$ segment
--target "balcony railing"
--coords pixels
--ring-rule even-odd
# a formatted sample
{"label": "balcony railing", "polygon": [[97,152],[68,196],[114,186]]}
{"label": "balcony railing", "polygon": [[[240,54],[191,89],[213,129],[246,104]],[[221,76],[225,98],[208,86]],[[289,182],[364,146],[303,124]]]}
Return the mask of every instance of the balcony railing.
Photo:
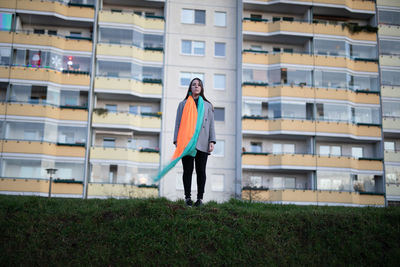
{"label": "balcony railing", "polygon": [[294,117],[284,116],[270,117],[266,116],[250,115],[244,115],[246,116],[242,116],[242,120],[244,119],[265,120],[282,120],[280,119],[288,120],[292,120],[305,121],[303,120],[314,122],[312,121],[321,122],[332,122],[345,123],[352,124],[356,125],[373,126],[381,127],[383,125],[380,123],[370,123],[360,122],[353,120],[346,120],[332,119],[316,118],[318,119],[307,117]]}

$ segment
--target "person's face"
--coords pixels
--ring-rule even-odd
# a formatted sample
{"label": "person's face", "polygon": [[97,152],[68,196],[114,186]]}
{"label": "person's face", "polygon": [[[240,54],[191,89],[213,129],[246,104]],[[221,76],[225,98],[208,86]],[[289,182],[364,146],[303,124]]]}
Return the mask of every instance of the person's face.
{"label": "person's face", "polygon": [[199,82],[198,80],[194,80],[192,83],[191,87],[191,91],[194,97],[198,96],[199,95],[201,91],[201,87]]}

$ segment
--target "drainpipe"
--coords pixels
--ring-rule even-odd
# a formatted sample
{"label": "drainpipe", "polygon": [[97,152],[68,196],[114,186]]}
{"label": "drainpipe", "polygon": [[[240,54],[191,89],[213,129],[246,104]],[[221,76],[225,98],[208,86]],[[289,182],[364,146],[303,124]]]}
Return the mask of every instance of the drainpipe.
{"label": "drainpipe", "polygon": [[84,176],[83,187],[82,198],[87,200],[88,190],[88,181],[91,173],[90,166],[90,151],[92,140],[92,136],[91,132],[93,105],[94,86],[95,70],[96,70],[95,65],[96,59],[95,61],[96,54],[97,34],[98,20],[99,4],[99,0],[94,0],[95,7],[95,11],[93,25],[92,47],[91,70],[90,82],[90,86],[88,94],[88,109],[87,132],[87,137],[85,149],[85,155]]}

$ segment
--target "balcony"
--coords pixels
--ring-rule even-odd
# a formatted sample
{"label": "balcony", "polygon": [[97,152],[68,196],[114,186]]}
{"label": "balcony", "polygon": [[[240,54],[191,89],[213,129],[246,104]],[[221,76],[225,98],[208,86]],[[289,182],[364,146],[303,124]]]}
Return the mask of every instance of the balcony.
{"label": "balcony", "polygon": [[6,5],[10,8],[20,10],[26,10],[32,12],[32,11],[46,13],[55,13],[57,17],[66,17],[66,19],[88,21],[93,21],[94,17],[94,11],[93,7],[86,7],[70,5],[66,5],[56,1],[27,0],[9,0]]}
{"label": "balcony", "polygon": [[308,190],[279,190],[257,189],[242,189],[242,199],[246,200],[267,202],[271,203],[294,204],[315,204],[313,205],[321,204],[326,205],[333,204],[337,204],[361,206],[385,206],[385,198],[383,194],[371,194],[355,192],[340,192],[330,191]]}
{"label": "balcony", "polygon": [[315,35],[323,35],[340,36],[347,37],[354,40],[375,41],[377,36],[375,32],[365,32],[351,33],[347,28],[340,25],[317,23],[311,23],[300,21],[288,21],[266,22],[260,22],[256,21],[244,20],[243,23],[243,34],[248,35],[258,35],[262,36],[283,35],[287,35],[294,36],[298,35],[302,37],[312,37]]}
{"label": "balcony", "polygon": [[39,34],[35,34],[27,32],[8,32],[2,31],[0,34],[0,38],[3,43],[9,43],[29,45],[35,45],[51,47],[60,48],[58,49],[66,50],[92,52],[92,42],[89,40],[77,40],[65,38],[64,36],[50,35]]}
{"label": "balcony", "polygon": [[90,86],[90,76],[86,75],[70,73],[65,73],[43,68],[14,67],[8,67],[0,66],[0,78],[9,79],[25,80],[46,81],[53,82],[58,84],[69,85],[73,85]]}
{"label": "balcony", "polygon": [[386,132],[395,132],[400,133],[400,118],[396,117],[383,117],[383,131]]}
{"label": "balcony", "polygon": [[10,153],[33,154],[42,154],[52,156],[74,157],[78,157],[83,158],[85,155],[85,147],[79,146],[64,146],[46,142],[37,142],[23,141],[5,140],[1,141],[3,148],[3,153]]}
{"label": "balcony", "polygon": [[133,58],[144,61],[162,63],[163,61],[163,52],[161,51],[146,50],[133,46],[120,45],[110,44],[97,44],[97,55],[127,57]]}
{"label": "balcony", "polygon": [[386,163],[389,162],[400,162],[400,151],[385,151],[384,154],[384,158]]}
{"label": "balcony", "polygon": [[291,97],[312,99],[314,98],[321,99],[325,99],[340,100],[349,101],[353,103],[368,104],[379,104],[379,94],[374,94],[359,92],[344,89],[340,90],[324,88],[316,88],[303,86],[292,86],[286,85],[268,86],[242,85],[242,95],[245,97],[257,97],[261,98],[282,97]]}
{"label": "balcony", "polygon": [[89,183],[88,188],[88,197],[95,198],[97,197],[102,198],[107,197],[130,198],[154,198],[158,197],[158,188],[152,187],[142,187],[134,185],[120,184],[103,184]]}
{"label": "balcony", "polygon": [[262,119],[244,118],[242,121],[242,128],[244,133],[259,134],[268,134],[266,135],[277,134],[313,135],[322,136],[332,136],[349,137],[357,139],[373,139],[379,140],[381,137],[381,127],[374,125],[360,125],[341,122],[317,121],[293,119]]}
{"label": "balcony", "polygon": [[103,10],[99,12],[99,24],[106,23],[111,23],[128,24],[135,25],[147,30],[153,30],[164,31],[164,18],[152,18],[140,16],[133,13],[129,13],[115,12]]}
{"label": "balcony", "polygon": [[127,94],[134,95],[142,97],[157,98],[161,98],[162,92],[162,84],[152,83],[145,83],[135,80],[131,79],[99,77],[96,76],[94,85],[95,89],[95,92],[103,92],[110,93]]}
{"label": "balcony", "polygon": [[101,115],[94,113],[93,116],[93,127],[117,128],[120,129],[129,129],[147,132],[160,132],[161,126],[161,117],[145,116],[137,115],[128,113],[116,112],[108,112]]}
{"label": "balcony", "polygon": [[[12,192],[19,194],[38,194],[43,196],[47,196],[49,191],[49,181],[40,179],[22,179],[4,178],[0,178],[0,192],[5,192],[9,193]],[[67,197],[82,197],[83,187],[82,183],[57,183],[53,181],[51,190],[52,196]]]}
{"label": "balcony", "polygon": [[108,160],[114,160],[127,161],[139,163],[152,163],[159,164],[159,152],[142,152],[142,151],[125,148],[116,148],[96,147],[92,147],[91,150],[91,156],[90,154],[91,159]]}
{"label": "balcony", "polygon": [[392,25],[384,25],[381,24],[378,26],[379,30],[379,36],[387,36],[400,37],[400,26]]}
{"label": "balcony", "polygon": [[43,117],[50,118],[58,120],[86,121],[88,117],[87,110],[83,109],[59,108],[54,106],[46,105],[35,104],[15,103],[0,103],[0,114],[8,115],[21,116]]}
{"label": "balcony", "polygon": [[[375,5],[373,1],[353,0],[300,0],[302,1],[297,1],[305,5],[310,5],[325,7],[326,5],[338,7],[342,6],[347,9],[352,9],[350,10],[354,12],[355,10],[360,11],[375,11]],[[252,3],[257,2],[263,3],[267,3],[272,2],[271,4],[275,4],[276,1],[270,0],[253,0]],[[248,1],[244,0],[243,2],[245,3]]]}
{"label": "balcony", "polygon": [[394,86],[382,85],[381,88],[381,93],[382,97],[388,97],[388,98],[392,97],[396,98],[400,98],[400,86]]}
{"label": "balcony", "polygon": [[390,66],[395,67],[400,66],[400,56],[382,55],[380,55],[379,59],[381,67],[382,66]]}
{"label": "balcony", "polygon": [[272,54],[247,52],[243,52],[243,64],[260,64],[264,65],[279,64],[295,64],[311,66],[323,66],[330,67],[345,68],[350,69],[355,71],[372,72],[378,72],[378,62],[358,61],[352,60],[348,58],[344,57],[327,56],[315,55],[296,53],[278,53]]}
{"label": "balcony", "polygon": [[333,157],[305,154],[246,154],[248,153],[242,155],[242,160],[243,168],[249,168],[272,169],[289,169],[314,170],[319,167],[330,168],[342,168],[360,170],[379,171],[383,171],[383,165],[381,160],[366,160],[347,157]]}

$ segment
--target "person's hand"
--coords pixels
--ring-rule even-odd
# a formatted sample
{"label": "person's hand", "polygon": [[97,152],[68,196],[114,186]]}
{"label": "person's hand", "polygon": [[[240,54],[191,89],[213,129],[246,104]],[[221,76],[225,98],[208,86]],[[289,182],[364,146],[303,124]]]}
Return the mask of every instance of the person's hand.
{"label": "person's hand", "polygon": [[207,151],[212,152],[214,149],[214,144],[215,143],[211,142],[209,144],[209,150]]}

